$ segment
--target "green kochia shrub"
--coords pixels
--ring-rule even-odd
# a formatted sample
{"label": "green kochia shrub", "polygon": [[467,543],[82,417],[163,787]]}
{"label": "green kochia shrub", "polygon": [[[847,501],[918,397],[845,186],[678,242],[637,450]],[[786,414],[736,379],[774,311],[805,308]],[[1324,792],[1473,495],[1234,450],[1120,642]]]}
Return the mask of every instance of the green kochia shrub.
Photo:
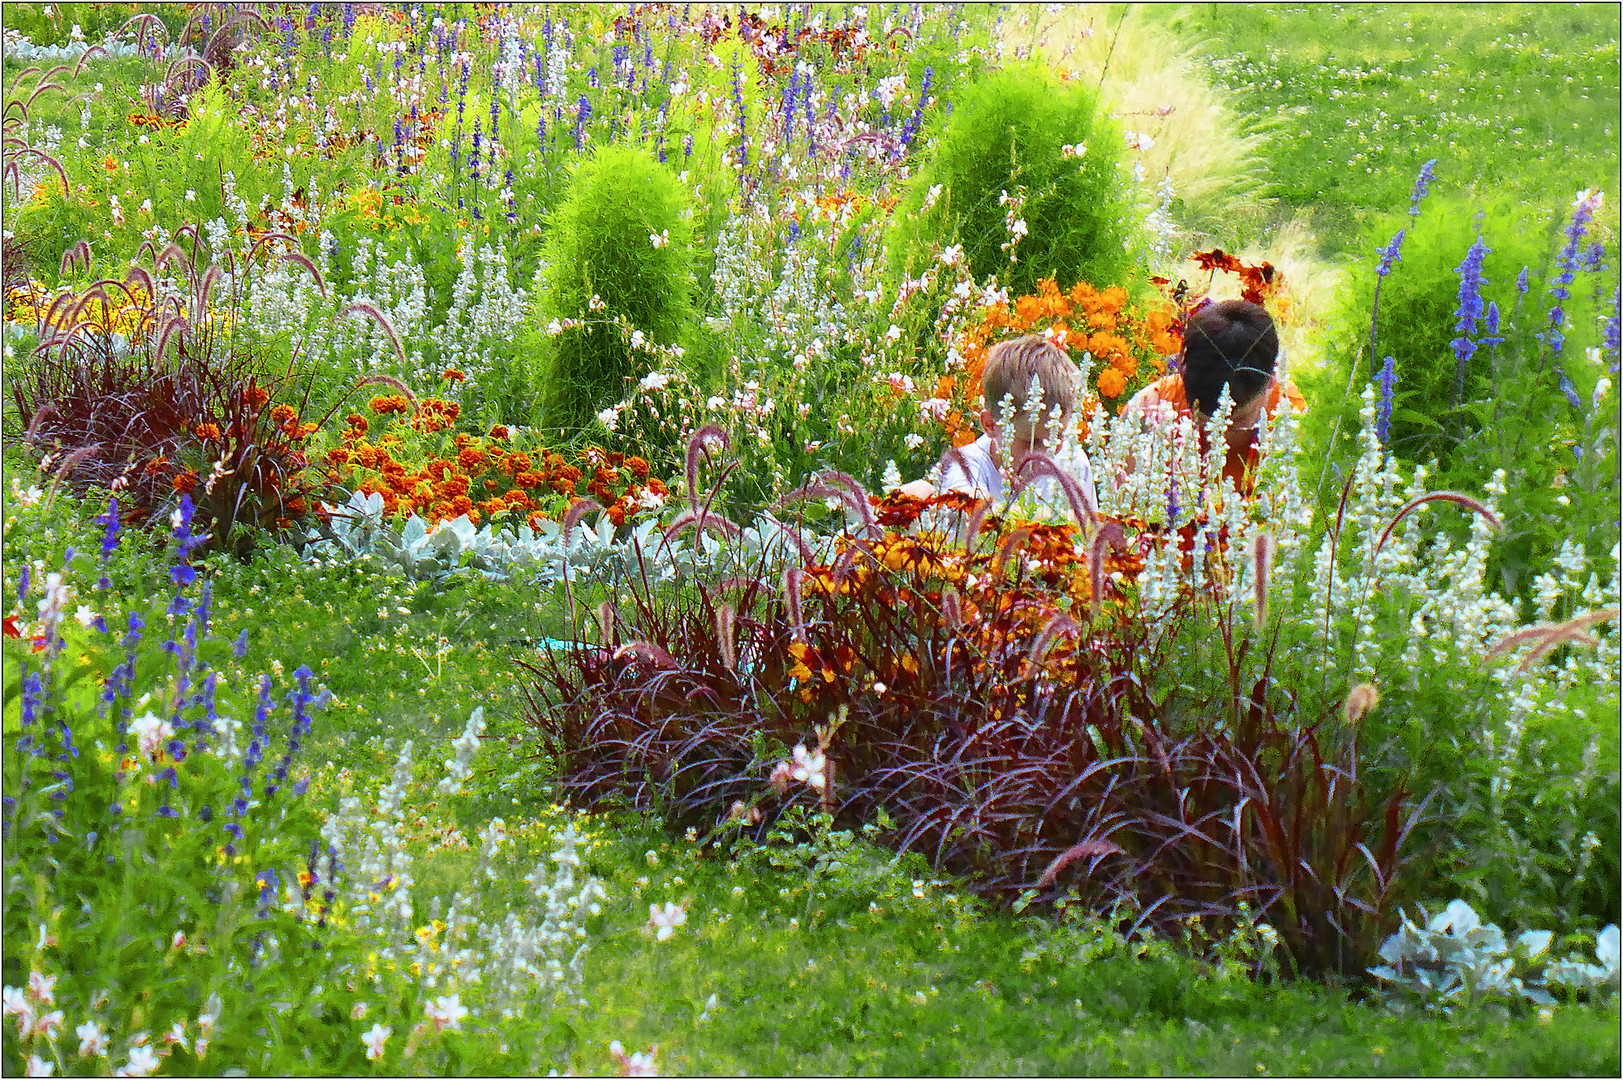
{"label": "green kochia shrub", "polygon": [[[898,210],[890,246],[892,271],[918,275],[927,263],[929,246],[960,243],[973,273],[983,279],[996,273],[1014,294],[1035,292],[1036,281],[1053,276],[1064,289],[1079,280],[1101,285],[1119,282],[1130,261],[1123,242],[1129,231],[1129,205],[1120,173],[1121,132],[1101,114],[1094,91],[1080,83],[1060,84],[1044,69],[1021,65],[992,73],[966,86],[939,129],[932,156],[925,162]],[[1009,264],[1007,207],[999,202],[1003,191],[1013,196],[1023,187],[1026,199],[1019,213],[1029,230],[1015,249],[1017,260]],[[1063,146],[1085,145],[1080,158],[1064,155]],[[938,184],[941,189],[928,209],[929,194]]]}
{"label": "green kochia shrub", "polygon": [[[579,428],[590,422],[596,411],[621,395],[625,378],[648,359],[648,353],[632,351],[627,335],[617,323],[621,319],[659,346],[679,343],[690,313],[692,217],[690,199],[676,175],[644,149],[626,145],[601,147],[579,166],[556,213],[545,253],[545,284],[536,301],[540,345],[537,358],[543,420],[548,427]],[[544,327],[554,319],[582,322],[552,335]],[[594,310],[591,301],[595,295],[602,303]]]}

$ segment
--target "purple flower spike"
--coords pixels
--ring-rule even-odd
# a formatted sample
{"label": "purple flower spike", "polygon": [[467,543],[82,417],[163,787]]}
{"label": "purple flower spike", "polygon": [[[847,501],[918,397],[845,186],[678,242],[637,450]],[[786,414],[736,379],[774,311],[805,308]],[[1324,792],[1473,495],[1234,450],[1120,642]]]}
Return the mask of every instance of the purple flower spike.
{"label": "purple flower spike", "polygon": [[1376,424],[1377,436],[1384,445],[1390,439],[1390,420],[1393,410],[1395,375],[1394,357],[1388,355],[1375,381],[1379,388],[1379,394],[1376,413]]}
{"label": "purple flower spike", "polygon": [[1400,249],[1406,234],[1406,229],[1400,228],[1386,247],[1378,249],[1379,262],[1376,271],[1377,276],[1381,278],[1388,276],[1394,263],[1400,259]]}
{"label": "purple flower spike", "polygon": [[119,507],[117,498],[113,497],[110,501],[108,510],[105,514],[97,516],[96,523],[106,526],[101,548],[102,556],[104,560],[110,556],[117,546],[120,529],[119,520]]}
{"label": "purple flower spike", "polygon": [[1553,352],[1559,354],[1565,342],[1564,330],[1566,315],[1563,305],[1570,296],[1570,287],[1580,267],[1579,246],[1600,203],[1599,195],[1584,190],[1575,201],[1573,215],[1565,231],[1567,239],[1556,259],[1559,272],[1548,290],[1555,302],[1549,310],[1546,328],[1541,338],[1549,344]]}
{"label": "purple flower spike", "polygon": [[1434,168],[1438,159],[1434,158],[1423,164],[1416,180],[1411,199],[1411,206],[1409,212],[1411,217],[1418,216],[1421,201],[1429,191],[1429,187],[1434,177]]}
{"label": "purple flower spike", "polygon": [[1466,366],[1479,346],[1472,338],[1484,313],[1481,291],[1485,282],[1481,270],[1485,257],[1492,252],[1479,236],[1473,243],[1462,262],[1454,271],[1460,275],[1459,304],[1456,313],[1456,338],[1451,342],[1456,358],[1456,386],[1454,398],[1456,405],[1463,400]]}

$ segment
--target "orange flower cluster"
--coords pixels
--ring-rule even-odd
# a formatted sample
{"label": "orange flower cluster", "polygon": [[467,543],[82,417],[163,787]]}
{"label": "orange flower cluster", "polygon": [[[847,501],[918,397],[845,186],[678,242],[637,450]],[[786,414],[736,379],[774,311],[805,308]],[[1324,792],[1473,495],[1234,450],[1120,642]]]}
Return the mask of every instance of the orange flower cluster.
{"label": "orange flower cluster", "polygon": [[[386,515],[401,516],[416,513],[434,523],[465,515],[475,524],[503,514],[536,527],[544,519],[557,519],[581,490],[597,499],[618,526],[642,512],[645,503],[663,501],[670,491],[641,458],[586,447],[574,462],[557,452],[525,452],[508,446],[509,432],[499,424],[481,438],[462,431],[441,440],[425,439],[453,427],[460,412],[458,403],[425,398],[414,413],[404,397],[390,395],[372,399],[375,421],[355,412],[345,417],[339,445],[326,452],[327,479],[366,494],[381,493]],[[386,430],[393,416],[419,449],[417,462],[401,461],[406,443],[400,432]]]}
{"label": "orange flower cluster", "polygon": [[[927,623],[937,622],[969,645],[980,662],[1029,675],[1029,668],[1018,660],[1047,625],[1063,612],[1083,623],[1094,601],[1087,561],[1076,553],[1077,528],[1074,524],[1039,523],[987,516],[973,555],[942,533],[909,530],[928,509],[962,512],[976,501],[958,493],[923,500],[898,493],[874,501],[877,519],[889,526],[883,537],[858,554],[848,549],[829,566],[808,566],[799,580],[804,603],[819,606],[812,626],[856,626],[867,604],[914,612]],[[840,636],[808,630],[819,642],[798,634],[790,646],[787,673],[801,681],[797,690],[805,703],[826,692],[838,699],[850,679],[879,679],[899,690],[920,677],[919,659],[911,654],[859,658]],[[1125,549],[1112,549],[1103,557],[1106,573],[1134,577],[1143,567],[1144,532]],[[1046,651],[1045,668],[1076,657],[1077,639],[1068,635],[1054,639]],[[1106,576],[1101,601],[1107,608],[1117,608],[1122,596]],[[1111,633],[1109,621],[1088,633]],[[1120,522],[1129,529],[1142,522]]]}
{"label": "orange flower cluster", "polygon": [[1040,281],[1038,294],[1017,297],[1007,308],[986,308],[981,320],[967,329],[955,345],[964,362],[959,370],[948,372],[937,384],[935,396],[953,403],[944,420],[955,445],[970,443],[981,433],[976,418],[981,408],[981,380],[989,347],[1001,340],[1026,334],[1044,334],[1075,358],[1088,351],[1095,359],[1095,385],[1086,396],[1080,413],[1089,414],[1100,399],[1115,399],[1165,371],[1162,358],[1176,352],[1180,345],[1179,314],[1172,304],[1159,304],[1143,312],[1129,304],[1126,290],[1116,285],[1100,291],[1083,282],[1062,293],[1052,279]]}

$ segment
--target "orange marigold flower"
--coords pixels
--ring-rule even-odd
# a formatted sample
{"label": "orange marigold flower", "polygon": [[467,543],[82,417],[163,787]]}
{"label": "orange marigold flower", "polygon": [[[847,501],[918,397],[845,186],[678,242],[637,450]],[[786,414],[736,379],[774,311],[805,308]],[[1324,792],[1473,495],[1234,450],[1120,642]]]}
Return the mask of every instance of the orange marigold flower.
{"label": "orange marigold flower", "polygon": [[484,486],[487,490],[496,490],[499,486],[498,482],[494,479],[490,478],[486,478],[483,482]]}
{"label": "orange marigold flower", "polygon": [[498,497],[486,501],[479,504],[484,513],[493,516],[507,509],[507,504],[502,498]]}
{"label": "orange marigold flower", "polygon": [[171,483],[174,490],[182,494],[190,493],[195,487],[199,479],[198,474],[190,470],[185,470],[174,477]]}
{"label": "orange marigold flower", "polygon": [[302,497],[295,497],[285,504],[286,509],[292,514],[297,515],[303,515],[307,510],[307,505],[306,500]]}
{"label": "orange marigold flower", "polygon": [[369,405],[374,412],[383,415],[394,413],[404,415],[410,411],[410,405],[402,395],[381,395],[371,399]]}
{"label": "orange marigold flower", "polygon": [[477,446],[465,446],[458,452],[458,462],[463,469],[471,472],[479,470],[486,461],[486,453]]}
{"label": "orange marigold flower", "polygon": [[267,389],[257,386],[250,386],[244,396],[249,405],[254,408],[262,407],[269,401],[270,395]]}
{"label": "orange marigold flower", "polygon": [[624,465],[639,482],[647,480],[649,473],[649,465],[642,457],[632,456],[625,460]]}
{"label": "orange marigold flower", "polygon": [[1138,367],[1138,360],[1127,353],[1120,353],[1110,358],[1110,366],[1121,373],[1125,379],[1131,379],[1136,376]]}
{"label": "orange marigold flower", "polygon": [[472,500],[467,495],[463,494],[454,497],[451,501],[451,506],[453,513],[458,515],[467,513],[473,506]]}
{"label": "orange marigold flower", "polygon": [[195,430],[196,435],[201,439],[205,441],[218,441],[222,438],[219,427],[212,423],[203,423],[198,425]]}
{"label": "orange marigold flower", "polygon": [[351,453],[349,449],[344,447],[337,447],[327,452],[327,459],[329,463],[342,465],[346,464],[350,461]]}
{"label": "orange marigold flower", "polygon": [[306,422],[298,425],[296,438],[306,438],[315,432],[319,425],[313,422]]}
{"label": "orange marigold flower", "polygon": [[357,413],[351,413],[344,418],[344,422],[351,427],[355,428],[360,433],[365,434],[369,429],[369,423],[366,418]]}
{"label": "orange marigold flower", "polygon": [[669,490],[667,486],[663,481],[656,477],[650,477],[647,482],[647,488],[662,497],[669,496]]}
{"label": "orange marigold flower", "polygon": [[1113,367],[1105,368],[1099,375],[1097,383],[1100,396],[1106,398],[1114,398],[1120,395],[1126,387],[1126,380],[1120,372]]}
{"label": "orange marigold flower", "polygon": [[572,495],[575,490],[575,481],[566,477],[561,477],[556,479],[552,483],[552,487],[558,494],[565,495]]}
{"label": "orange marigold flower", "polygon": [[448,369],[442,374],[442,379],[451,382],[459,383],[465,381],[465,374],[456,369]]}
{"label": "orange marigold flower", "polygon": [[509,438],[509,430],[504,425],[494,425],[488,434],[489,438],[505,440]]}
{"label": "orange marigold flower", "polygon": [[532,530],[540,530],[543,522],[549,520],[547,516],[543,512],[536,510],[529,515],[527,521]]}
{"label": "orange marigold flower", "polygon": [[271,421],[278,426],[284,425],[297,417],[297,412],[290,406],[284,403],[271,408]]}

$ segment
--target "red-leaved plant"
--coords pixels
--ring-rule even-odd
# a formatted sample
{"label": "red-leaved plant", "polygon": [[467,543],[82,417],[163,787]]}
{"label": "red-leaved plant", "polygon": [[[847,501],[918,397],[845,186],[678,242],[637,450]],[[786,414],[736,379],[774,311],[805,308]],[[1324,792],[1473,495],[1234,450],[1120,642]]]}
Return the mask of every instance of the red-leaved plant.
{"label": "red-leaved plant", "polygon": [[[151,268],[135,265],[122,280],[104,279],[56,299],[38,317],[39,342],[10,382],[11,399],[24,439],[59,485],[110,490],[118,495],[130,521],[163,514],[181,494],[190,494],[198,511],[192,527],[211,546],[231,545],[241,553],[253,542],[253,529],[286,530],[310,512],[327,479],[309,466],[305,443],[320,423],[304,420],[311,380],[299,374],[297,354],[278,364],[237,331],[243,291],[236,259],[200,266],[197,230],[185,225],[174,242],[153,254]],[[315,264],[297,250],[276,251],[276,242],[293,238],[273,232],[259,237],[241,269],[270,257],[299,264],[325,289]],[[63,274],[90,258],[83,240],[64,255]],[[377,318],[393,341],[393,331],[371,305],[357,304],[344,310]],[[397,384],[393,379],[375,377],[361,381]]]}
{"label": "red-leaved plant", "polygon": [[[763,830],[794,800],[817,800],[846,824],[876,820],[881,807],[895,826],[888,843],[921,852],[983,893],[1052,901],[1073,890],[1102,909],[1128,897],[1148,924],[1175,934],[1190,914],[1228,923],[1243,902],[1273,924],[1300,972],[1362,972],[1392,913],[1404,842],[1421,812],[1400,783],[1375,791],[1361,775],[1348,726],[1301,714],[1297,696],[1245,662],[1252,641],[1223,636],[1229,667],[1206,680],[1190,669],[1212,600],[1192,587],[1154,632],[1136,613],[1131,584],[1113,586],[1104,570],[1125,559],[1120,522],[1104,522],[1079,546],[1076,526],[1001,521],[964,496],[870,499],[849,477],[826,473],[796,495],[838,499],[849,512],[831,564],[819,565],[805,549],[774,553],[748,573],[728,572],[696,589],[660,592],[634,581],[628,605],[599,612],[594,642],[531,667],[530,718],[543,752],[558,763],[564,788],[582,805],[618,800],[659,808],[676,828],[758,822]],[[787,783],[781,748],[812,741],[820,727],[818,784]],[[690,445],[688,522],[707,514],[697,490],[697,464],[706,440]]]}

